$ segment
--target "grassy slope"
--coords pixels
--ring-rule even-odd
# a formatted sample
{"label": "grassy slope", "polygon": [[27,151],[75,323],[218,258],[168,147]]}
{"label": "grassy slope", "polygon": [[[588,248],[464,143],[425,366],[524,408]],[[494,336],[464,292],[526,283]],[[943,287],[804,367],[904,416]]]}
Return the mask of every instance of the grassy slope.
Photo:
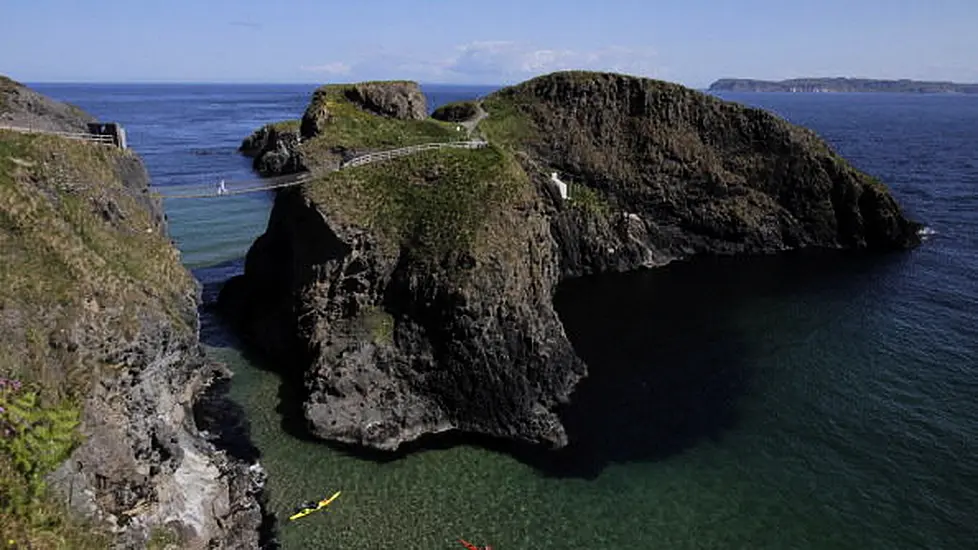
{"label": "grassy slope", "polygon": [[[179,312],[168,309],[184,300],[193,283],[167,239],[154,230],[151,214],[125,191],[114,166],[130,153],[103,146],[47,136],[0,131],[0,377],[20,379],[39,388],[47,407],[80,402],[93,380],[110,374],[112,366],[103,363],[97,352],[89,356],[69,345],[56,345],[61,334],[81,333],[81,341],[105,335],[115,346],[134,336],[142,320],[168,314],[176,326],[189,330]],[[28,548],[104,548],[104,541],[89,529],[72,522],[52,502],[37,502],[29,516],[1,513],[0,533]],[[24,483],[12,468],[9,457],[0,454],[0,496],[11,493]],[[111,222],[100,213],[107,208],[122,215]]]}
{"label": "grassy slope", "polygon": [[300,119],[291,119],[277,122],[266,125],[269,128],[279,132],[298,132],[300,127],[301,121]]}
{"label": "grassy slope", "polygon": [[431,151],[327,174],[305,188],[307,195],[322,208],[342,221],[377,230],[387,244],[405,247],[415,258],[426,260],[439,259],[450,253],[466,251],[479,252],[493,210],[510,203],[517,195],[526,178],[510,155],[495,147],[478,150],[451,149]]}

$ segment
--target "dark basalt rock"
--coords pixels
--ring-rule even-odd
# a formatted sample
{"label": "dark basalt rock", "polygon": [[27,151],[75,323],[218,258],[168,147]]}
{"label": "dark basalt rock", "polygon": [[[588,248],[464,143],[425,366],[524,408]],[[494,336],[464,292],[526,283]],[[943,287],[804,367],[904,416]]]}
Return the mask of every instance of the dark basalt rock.
{"label": "dark basalt rock", "polygon": [[253,169],[264,177],[269,177],[296,174],[307,170],[302,160],[300,149],[300,137],[298,125],[269,124],[260,128],[242,142],[239,151],[246,156],[253,158]]}
{"label": "dark basalt rock", "polygon": [[478,108],[475,102],[469,101],[461,101],[446,104],[435,109],[431,116],[435,119],[448,122],[463,122],[473,119],[478,113]]}
{"label": "dark basalt rock", "polygon": [[[394,242],[375,224],[358,222],[357,209],[330,195],[295,189],[278,194],[267,230],[249,252],[244,275],[226,284],[219,301],[246,340],[300,377],[306,394],[303,414],[311,432],[318,437],[390,450],[427,433],[457,430],[559,446],[568,442],[554,409],[570,395],[586,367],[573,351],[551,302],[557,283],[569,277],[650,268],[697,255],[764,254],[799,248],[878,250],[902,249],[918,244],[918,224],[907,219],[881,182],[852,168],[813,133],[759,110],[728,103],[673,84],[607,73],[569,72],[544,76],[497,92],[482,102],[489,116],[479,128],[515,167],[496,183],[512,182],[517,197],[483,204],[487,215],[478,230],[483,239],[434,258],[419,259],[418,244],[408,239]],[[401,185],[446,185],[439,174],[452,174],[452,157],[445,155],[445,164],[415,175],[411,163],[389,162],[384,187],[398,193]],[[314,96],[302,125],[311,129],[327,107]],[[569,186],[569,200],[563,200],[549,179],[553,171]],[[431,223],[430,210],[422,210],[416,222]]]}
{"label": "dark basalt rock", "polygon": [[346,92],[347,99],[367,111],[388,117],[404,120],[424,120],[427,116],[427,101],[419,86],[416,82],[372,82],[357,84],[349,88]]}

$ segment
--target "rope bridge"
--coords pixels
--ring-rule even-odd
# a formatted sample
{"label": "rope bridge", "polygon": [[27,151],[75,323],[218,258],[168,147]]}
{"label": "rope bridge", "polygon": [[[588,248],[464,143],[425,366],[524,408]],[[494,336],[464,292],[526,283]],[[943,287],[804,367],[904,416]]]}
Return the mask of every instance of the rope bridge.
{"label": "rope bridge", "polygon": [[[165,199],[183,199],[219,197],[279,189],[303,184],[311,180],[313,176],[307,172],[298,174],[268,178],[234,181],[222,180],[215,186],[179,186],[179,192],[172,194],[156,193],[158,197]],[[464,149],[478,149],[488,147],[488,141],[480,140],[440,142],[422,144],[364,154],[342,162],[336,170],[341,170],[406,156],[425,151],[449,148]],[[121,138],[112,135],[77,132],[66,132],[6,125],[0,125],[0,129],[28,133],[38,133],[108,145],[117,145],[125,149],[124,131],[119,127],[116,131],[122,134]],[[103,124],[97,123],[89,127],[95,126],[95,130],[107,125],[118,126],[113,123]]]}
{"label": "rope bridge", "polygon": [[[285,188],[303,184],[311,180],[313,176],[307,172],[299,174],[259,179],[234,181],[222,180],[215,186],[181,186],[179,194],[159,194],[161,198],[170,199],[212,198]],[[347,169],[367,164],[405,156],[424,151],[448,148],[471,149],[477,149],[487,147],[489,143],[480,139],[475,141],[462,141],[429,143],[370,153],[358,156],[341,163],[337,170]]]}
{"label": "rope bridge", "polygon": [[177,194],[157,194],[162,199],[178,199],[209,198],[243,194],[277,189],[300,185],[312,179],[312,177],[308,172],[299,174],[269,178],[231,181],[223,180],[217,186],[207,185],[180,186]]}

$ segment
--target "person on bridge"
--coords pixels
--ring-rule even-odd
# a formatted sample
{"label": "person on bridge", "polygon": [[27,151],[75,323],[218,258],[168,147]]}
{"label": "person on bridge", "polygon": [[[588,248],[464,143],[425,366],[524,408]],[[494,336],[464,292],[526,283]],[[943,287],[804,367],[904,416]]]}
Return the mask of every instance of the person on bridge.
{"label": "person on bridge", "polygon": [[220,195],[226,195],[227,193],[226,185],[225,184],[225,180],[222,179],[219,184],[217,194]]}

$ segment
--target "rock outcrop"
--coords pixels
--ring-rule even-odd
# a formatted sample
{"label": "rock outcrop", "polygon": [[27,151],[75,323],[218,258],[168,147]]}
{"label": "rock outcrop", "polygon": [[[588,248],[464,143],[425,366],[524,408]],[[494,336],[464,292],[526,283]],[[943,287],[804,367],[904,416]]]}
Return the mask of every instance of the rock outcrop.
{"label": "rock outcrop", "polygon": [[556,208],[553,220],[555,242],[560,246],[565,276],[657,265],[667,258],[683,258],[698,254],[766,253],[802,248],[894,249],[917,245],[919,225],[908,220],[882,183],[850,166],[810,130],[790,124],[764,111],[726,102],[674,84],[611,74],[565,72],[542,77],[497,92],[483,104],[490,115],[482,127],[492,140],[507,143],[523,153],[523,164],[533,172],[548,174],[555,171],[570,185],[570,203],[584,208]]}
{"label": "rock outcrop", "polygon": [[471,101],[461,101],[445,104],[435,109],[431,116],[435,119],[448,122],[461,122],[470,120],[477,116],[478,112],[478,108],[475,102]]}
{"label": "rock outcrop", "polygon": [[428,108],[427,101],[418,84],[414,82],[368,82],[354,85],[347,90],[346,95],[350,101],[367,111],[384,116],[402,120],[424,120],[428,115]]}
{"label": "rock outcrop", "polygon": [[[167,239],[160,201],[150,197],[146,170],[133,152],[54,136],[0,130],[0,293],[0,376],[17,377],[40,385],[47,398],[67,398],[81,403],[83,442],[50,478],[51,488],[75,510],[112,532],[119,548],[143,548],[154,533],[166,532],[180,548],[256,548],[273,544],[262,534],[264,473],[245,436],[225,432],[231,406],[218,390],[230,374],[223,366],[206,360],[198,340],[198,286],[179,261],[179,254]],[[49,124],[64,128],[82,124],[87,117],[61,121],[65,109],[57,107]],[[35,112],[42,121],[50,113]]]}
{"label": "rock outcrop", "polygon": [[264,177],[269,177],[294,174],[306,171],[299,152],[299,146],[301,138],[299,132],[299,120],[265,125],[244,140],[239,148],[240,153],[253,159],[253,169]]}
{"label": "rock outcrop", "polygon": [[[557,284],[568,277],[654,267],[700,254],[761,254],[796,248],[898,249],[916,245],[918,225],[906,219],[882,183],[853,169],[812,133],[761,111],[725,102],[676,85],[613,74],[568,71],[541,77],[490,95],[482,105],[489,115],[479,127],[493,145],[481,151],[441,150],[322,175],[313,184],[278,194],[268,228],[249,251],[244,275],[228,282],[218,302],[246,339],[285,367],[301,373],[308,395],[303,411],[312,433],[324,438],[391,450],[426,433],[455,429],[560,446],[568,441],[553,408],[567,398],[586,368],[573,351],[551,302]],[[310,160],[328,150],[311,142],[349,137],[342,106],[334,104],[332,118],[309,119],[310,143],[301,148]],[[569,199],[563,201],[550,180],[555,171],[569,186]],[[327,91],[318,91],[309,108],[319,113]]]}

